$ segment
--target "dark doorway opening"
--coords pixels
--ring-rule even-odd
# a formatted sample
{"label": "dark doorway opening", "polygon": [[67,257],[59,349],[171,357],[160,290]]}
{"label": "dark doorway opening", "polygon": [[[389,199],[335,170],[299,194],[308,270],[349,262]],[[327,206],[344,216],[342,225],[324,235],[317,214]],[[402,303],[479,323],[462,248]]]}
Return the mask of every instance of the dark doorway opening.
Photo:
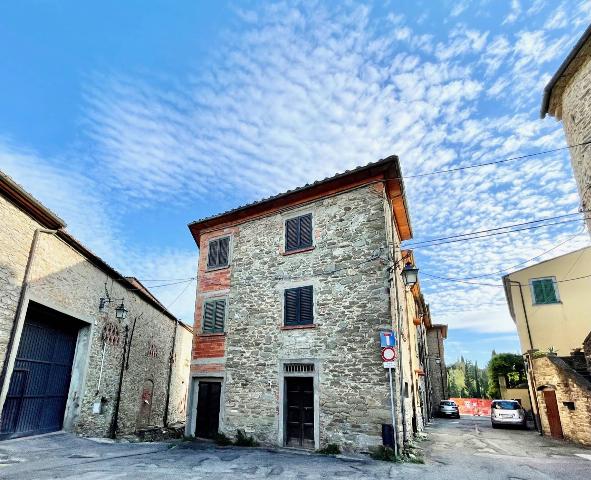
{"label": "dark doorway opening", "polygon": [[67,402],[78,331],[82,324],[75,319],[30,301],[25,319],[7,395],[3,409],[0,427],[0,438],[12,438],[61,430]]}
{"label": "dark doorway opening", "polygon": [[286,405],[287,416],[286,421],[286,446],[312,449],[315,447],[314,436],[314,390],[312,377],[289,377],[285,379]]}
{"label": "dark doorway opening", "polygon": [[198,394],[197,412],[195,436],[205,438],[213,438],[218,433],[219,427],[220,400],[221,392],[221,382],[203,381],[199,381]]}

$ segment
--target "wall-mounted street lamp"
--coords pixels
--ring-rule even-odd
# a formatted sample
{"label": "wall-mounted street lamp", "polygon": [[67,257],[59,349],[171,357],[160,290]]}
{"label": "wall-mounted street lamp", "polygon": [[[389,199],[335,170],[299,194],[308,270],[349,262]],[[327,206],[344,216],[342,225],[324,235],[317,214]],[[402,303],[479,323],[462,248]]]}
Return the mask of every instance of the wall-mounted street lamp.
{"label": "wall-mounted street lamp", "polygon": [[419,268],[413,267],[411,263],[407,262],[401,273],[402,278],[406,287],[411,287],[417,283],[418,279],[418,274]]}
{"label": "wall-mounted street lamp", "polygon": [[99,303],[99,312],[103,313],[107,311],[110,304],[115,302],[117,305],[115,308],[115,315],[118,320],[123,320],[126,318],[128,311],[125,307],[123,298],[119,299],[111,299],[105,287],[105,297],[101,297]]}

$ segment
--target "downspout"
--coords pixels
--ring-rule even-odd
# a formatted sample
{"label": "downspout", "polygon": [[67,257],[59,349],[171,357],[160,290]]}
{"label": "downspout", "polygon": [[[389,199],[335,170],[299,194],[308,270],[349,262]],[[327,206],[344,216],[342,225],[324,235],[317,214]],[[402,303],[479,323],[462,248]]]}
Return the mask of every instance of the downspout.
{"label": "downspout", "polygon": [[163,426],[166,427],[168,426],[168,418],[170,398],[170,391],[172,379],[173,362],[176,344],[177,331],[178,325],[178,318],[175,323],[173,338],[172,347],[169,359],[168,383],[166,396],[164,413],[163,418]]}
{"label": "downspout", "polygon": [[0,376],[0,385],[2,385],[2,391],[4,391],[4,385],[9,362],[14,348],[15,339],[18,328],[18,323],[29,286],[30,278],[33,264],[40,233],[44,233],[52,235],[58,232],[56,230],[37,228],[34,233],[25,270],[22,286],[9,339],[2,368],[2,372]]}
{"label": "downspout", "polygon": [[114,410],[109,434],[109,438],[115,439],[118,426],[118,422],[119,410],[122,387],[123,378],[125,367],[128,342],[129,327],[127,324],[125,327],[125,332],[123,352],[121,363],[119,379],[117,394],[115,402]]}

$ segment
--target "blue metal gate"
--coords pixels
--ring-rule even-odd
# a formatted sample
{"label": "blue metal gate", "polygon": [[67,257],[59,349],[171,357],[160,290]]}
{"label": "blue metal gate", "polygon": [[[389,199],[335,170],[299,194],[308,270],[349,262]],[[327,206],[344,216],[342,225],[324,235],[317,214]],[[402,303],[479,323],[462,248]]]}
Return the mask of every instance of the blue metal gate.
{"label": "blue metal gate", "polygon": [[61,430],[69,388],[77,335],[77,328],[73,325],[60,326],[60,322],[53,321],[50,323],[42,318],[29,319],[29,311],[24,325],[6,400],[4,405],[0,427],[0,438],[10,438]]}

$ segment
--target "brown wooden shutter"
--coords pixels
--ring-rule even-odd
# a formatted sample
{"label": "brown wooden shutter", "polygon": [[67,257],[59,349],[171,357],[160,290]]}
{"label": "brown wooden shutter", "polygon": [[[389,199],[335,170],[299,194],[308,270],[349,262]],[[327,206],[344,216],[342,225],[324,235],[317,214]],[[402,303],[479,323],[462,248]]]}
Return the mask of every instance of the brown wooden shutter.
{"label": "brown wooden shutter", "polygon": [[298,248],[298,231],[299,223],[298,218],[295,218],[286,220],[285,225],[285,251],[294,250]]}
{"label": "brown wooden shutter", "polygon": [[299,216],[300,226],[299,228],[300,234],[299,248],[304,248],[312,246],[312,214],[308,214],[300,217]]}
{"label": "brown wooden shutter", "polygon": [[300,314],[299,323],[303,325],[309,324],[313,324],[313,286],[306,286],[299,289],[300,299]]}
{"label": "brown wooden shutter", "polygon": [[298,318],[298,291],[297,287],[292,289],[286,289],[284,293],[285,297],[284,304],[284,325],[296,325]]}
{"label": "brown wooden shutter", "polygon": [[214,240],[209,242],[208,251],[208,267],[210,268],[214,268],[217,266],[218,256],[218,251],[219,245],[217,240]]}

